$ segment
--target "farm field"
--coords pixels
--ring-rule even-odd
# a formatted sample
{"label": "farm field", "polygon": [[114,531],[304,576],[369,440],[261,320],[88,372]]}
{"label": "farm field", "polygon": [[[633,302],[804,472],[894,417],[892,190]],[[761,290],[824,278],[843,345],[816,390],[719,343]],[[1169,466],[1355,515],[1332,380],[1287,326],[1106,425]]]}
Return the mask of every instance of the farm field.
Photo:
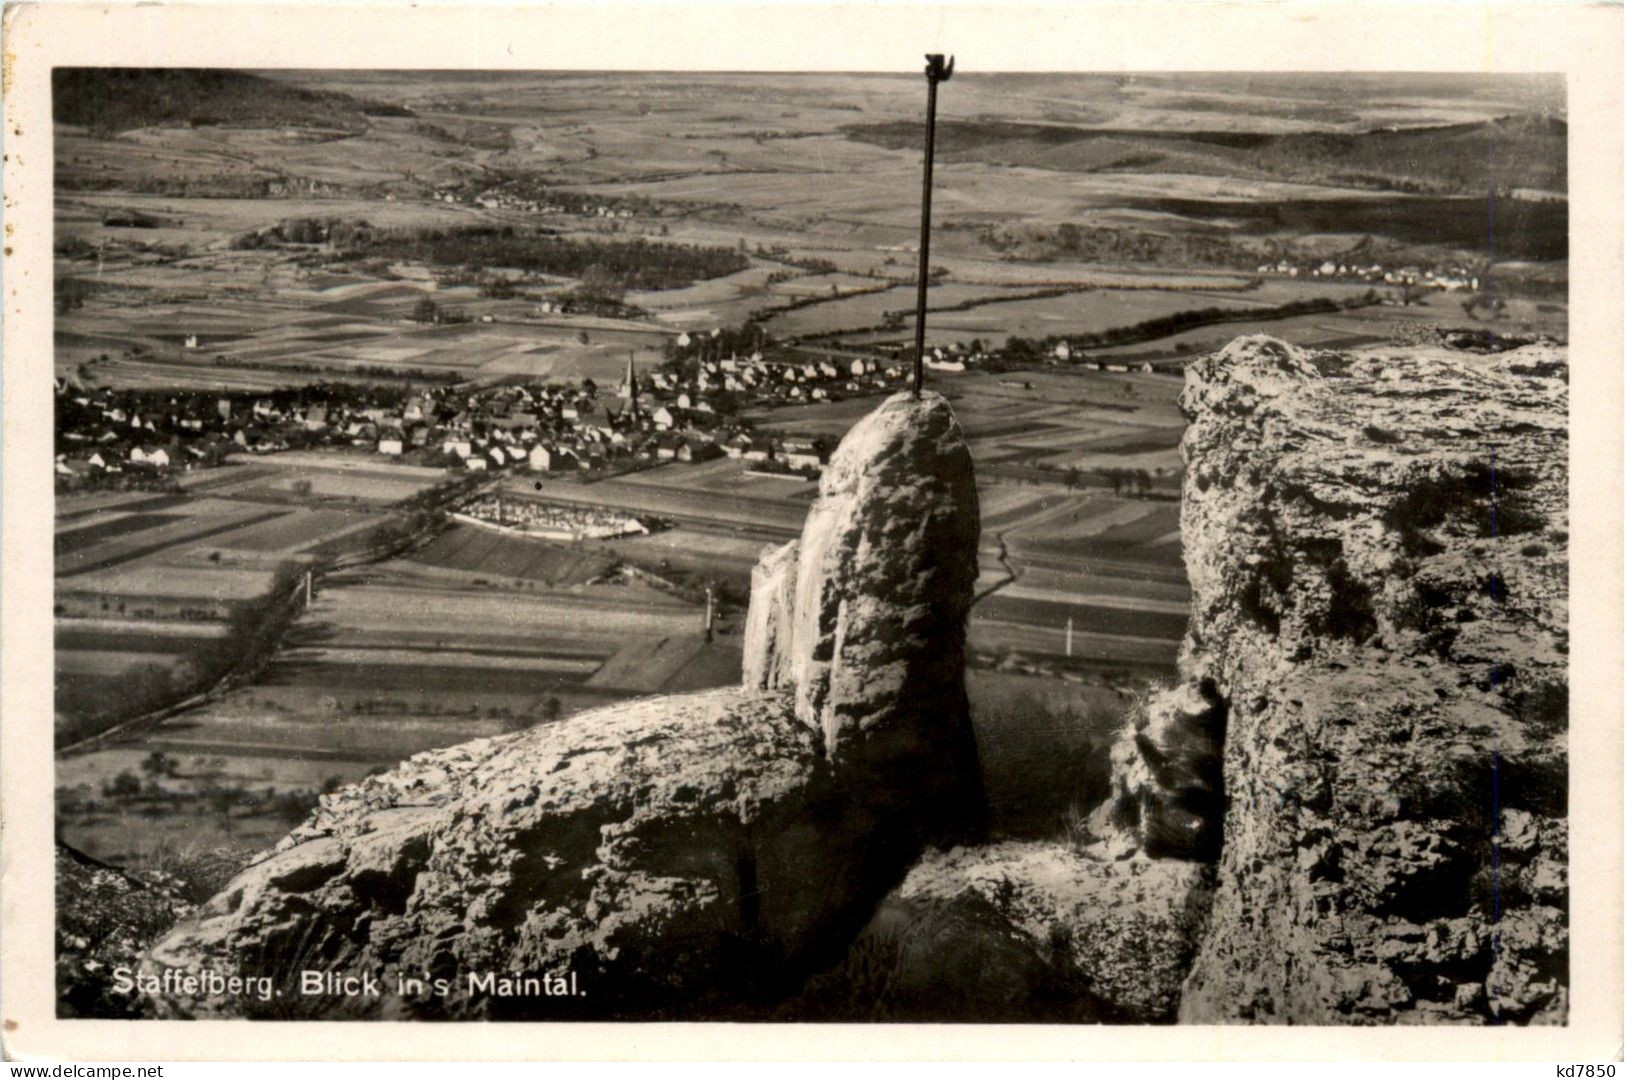
{"label": "farm field", "polygon": [[[1170,669],[1189,603],[1178,533],[1178,503],[1118,491],[1094,468],[1140,469],[1148,485],[1161,490],[1178,487],[1180,420],[1173,401],[1180,382],[1159,374],[1080,372],[1022,373],[1020,380],[981,375],[941,376],[936,384],[952,398],[977,462],[983,526],[980,591],[986,594],[973,611],[971,629],[977,649],[993,664],[1013,654],[1027,662],[1079,664],[1101,672]],[[666,568],[712,576],[743,590],[763,548],[796,537],[817,484],[807,481],[752,477],[741,460],[719,459],[702,464],[670,463],[593,485],[551,484],[548,498],[586,502],[673,519],[675,528],[605,543],[603,550],[658,572]],[[760,411],[752,416],[759,428],[837,439],[874,405],[870,401],[852,401]],[[1073,651],[1066,651],[1065,625],[1073,620]],[[522,494],[528,482],[515,479],[507,487]]]}
{"label": "farm field", "polygon": [[220,623],[208,621],[76,618],[59,618],[54,629],[54,638],[59,648],[106,648],[126,637],[139,636],[148,648],[163,651],[187,652],[203,643],[225,636],[226,630]]}
{"label": "farm field", "polygon": [[[368,83],[370,95],[419,113],[414,117],[353,116],[347,126],[133,123],[105,133],[65,119],[57,128],[58,273],[94,283],[85,300],[58,319],[56,368],[108,385],[264,389],[324,379],[494,381],[514,378],[613,379],[629,351],[651,364],[678,331],[738,324],[753,311],[841,290],[895,287],[775,315],[766,326],[776,336],[857,330],[911,304],[918,155],[900,127],[916,122],[912,80],[901,76],[816,76],[644,75],[638,93],[601,74],[509,74],[478,88],[420,72],[372,79],[332,72],[278,74],[279,81],[322,89]],[[1092,331],[1183,308],[1350,295],[1365,283],[1252,278],[1255,264],[1294,248],[1313,258],[1378,251],[1389,264],[1422,263],[1488,235],[1481,196],[1503,157],[1532,173],[1509,185],[1562,193],[1565,165],[1549,128],[1504,118],[1561,113],[1561,86],[1534,77],[1501,85],[1428,83],[1396,96],[1373,84],[1352,104],[1345,88],[1307,78],[1291,95],[1308,111],[1293,117],[1217,76],[1049,76],[1042,90],[1029,77],[967,73],[944,103],[935,261],[949,276],[933,290],[933,306],[1057,285],[1091,292],[936,314],[931,342]],[[364,222],[374,230],[541,227],[568,240],[647,240],[742,251],[747,268],[669,288],[625,290],[626,318],[556,310],[578,283],[567,276],[358,258],[329,244],[240,245],[237,238],[291,219]],[[1565,205],[1505,205],[1495,219],[1498,244],[1550,264]],[[526,206],[442,195],[481,176],[514,176],[559,195]],[[1456,124],[1445,137],[1504,149],[1475,155],[1474,176],[1428,171],[1445,152],[1405,133]],[[1305,165],[1288,150],[1293,138],[1347,136],[1350,165]],[[1506,326],[1561,329],[1565,313],[1509,303]],[[1063,227],[1124,239],[1095,257],[1056,241]],[[412,310],[425,298],[472,321],[443,327],[411,322]],[[518,283],[519,296],[488,295],[479,278],[497,272]],[[1358,178],[1413,181],[1426,173],[1419,195]],[[1376,309],[1360,317],[1382,338],[1389,317]],[[1285,323],[1276,332],[1317,337],[1316,324]],[[854,345],[897,339],[894,334],[853,336]]]}
{"label": "farm field", "polygon": [[1139,289],[1135,290],[1099,290],[1056,297],[1022,300],[964,311],[949,311],[928,317],[928,333],[933,324],[941,329],[944,340],[957,340],[980,336],[984,341],[1000,341],[1010,336],[1038,338],[1113,329],[1182,311],[1213,307],[1245,307],[1245,299],[1225,294]]}
{"label": "farm field", "polygon": [[[738,459],[719,458],[710,462],[691,464],[672,463],[628,474],[617,479],[624,483],[658,488],[679,486],[683,488],[776,501],[809,504],[816,493],[817,483],[797,475],[769,474],[753,471],[753,463]],[[874,399],[862,399],[865,410],[874,408]]]}
{"label": "farm field", "polygon": [[[1177,490],[1180,467],[1177,444],[1184,427],[1174,402],[1180,382],[1164,375],[1054,370],[1001,377],[977,374],[936,376],[934,384],[952,399],[977,463],[983,530],[980,552],[982,599],[972,613],[972,634],[988,663],[1015,655],[1033,663],[1070,662],[1110,673],[1127,662],[1135,670],[1170,670],[1188,600],[1178,533],[1178,504],[1166,499],[1147,499],[1128,489],[1137,483],[1157,492]],[[806,480],[752,476],[743,460],[717,459],[700,465],[673,462],[591,485],[549,484],[547,498],[610,507],[672,520],[675,527],[606,543],[599,549],[654,571],[677,570],[724,580],[743,593],[762,549],[796,537],[817,485]],[[871,400],[855,400],[756,411],[751,417],[759,429],[837,440],[874,405]],[[507,491],[523,495],[531,482],[517,478],[506,482]],[[1072,654],[1066,651],[1065,626],[1069,617],[1074,625]],[[1139,474],[1114,483],[1101,469]]]}
{"label": "farm field", "polygon": [[[1142,344],[1104,348],[1091,353],[1091,358],[1129,363],[1187,358],[1218,350],[1239,336],[1263,333],[1309,347],[1346,348],[1387,343],[1407,330],[1460,322],[1451,310],[1459,310],[1458,302],[1447,295],[1428,297],[1423,304],[1413,307],[1381,306],[1352,312],[1299,316],[1283,320],[1244,321],[1200,328]],[[1497,332],[1563,336],[1567,334],[1566,306],[1546,311],[1534,303],[1510,302],[1511,314],[1497,322]]]}
{"label": "farm field", "polygon": [[[1070,496],[1054,500],[1052,505],[1004,529],[1002,534],[1015,555],[1030,553],[1067,558],[1098,554],[1104,556],[1127,554],[1144,556],[1149,561],[1168,561],[1178,566],[1178,504],[1120,499],[1112,497]],[[1173,544],[1172,558],[1156,559],[1156,548],[1163,544]]]}
{"label": "farm field", "polygon": [[66,495],[58,501],[56,531],[56,708],[58,737],[73,741],[199,690],[244,656],[256,622],[278,619],[303,573],[369,548],[402,523],[392,506],[444,479],[441,472],[331,454],[259,455],[250,463],[188,473],[179,492],[108,492]]}
{"label": "farm field", "polygon": [[1082,665],[1101,671],[1169,671],[1184,629],[1190,601],[1179,540],[1177,504],[1096,494],[1077,495],[1058,487],[986,485],[981,490],[994,492],[991,515],[984,519],[982,564],[987,572],[989,538],[997,538],[1001,564],[1013,577],[974,606],[969,630],[973,648],[990,660],[1012,656]]}
{"label": "farm field", "polygon": [[[314,806],[317,791],[365,776],[367,767],[318,759],[268,756],[232,759],[195,754],[174,754],[142,746],[119,746],[59,761],[56,786],[57,832],[64,841],[96,858],[123,866],[154,870],[200,858],[234,869],[276,842]],[[148,772],[156,763],[166,774]]]}
{"label": "farm field", "polygon": [[[499,732],[633,694],[694,689],[738,678],[737,610],[726,612],[715,644],[703,643],[698,606],[634,585],[589,585],[621,558],[651,568],[668,566],[743,584],[763,546],[796,535],[815,486],[807,481],[756,480],[747,499],[729,495],[746,478],[742,462],[721,459],[701,465],[671,464],[596,485],[553,485],[554,491],[587,492],[595,504],[680,515],[687,522],[649,536],[596,545],[553,545],[465,525],[452,526],[412,553],[379,567],[329,576],[255,683],[170,720],[136,739],[145,752],[223,763],[224,775],[258,779],[267,762],[289,758],[321,764],[298,775],[351,778],[414,751]],[[1171,504],[1067,490],[1061,483],[1012,483],[984,477],[983,585],[993,588],[973,610],[969,640],[979,664],[1057,665],[1084,674],[1089,694],[1112,696],[1096,679],[1136,679],[1170,669],[1187,601]],[[346,523],[357,512],[284,505],[282,517],[210,539],[263,575],[265,553],[303,549],[302,532]],[[1013,410],[1055,410],[992,379],[969,379],[967,423],[984,434],[977,452],[1032,429],[1030,423],[1010,423]],[[137,623],[130,634],[77,619],[63,628],[72,675],[105,692],[111,663],[94,656],[105,645],[158,640]],[[319,458],[269,465],[259,458],[224,483],[203,486],[192,501],[225,503],[248,492],[285,499],[265,478],[324,465]],[[65,759],[64,785],[92,791],[112,761],[129,761],[125,743]],[[70,508],[80,529],[95,529],[98,515],[176,512],[172,499],[154,510],[143,500],[84,502]],[[239,837],[276,829],[274,804],[264,814],[210,819]],[[85,828],[104,844],[138,842],[92,816]],[[1096,380],[1064,375],[1057,383],[1085,399]],[[133,578],[152,588],[166,573],[136,565]],[[1084,413],[1061,406],[1074,435]],[[159,843],[172,836],[166,825],[141,841]],[[1053,679],[1002,673],[1057,687]],[[176,637],[200,633],[195,621]],[[1173,379],[1147,383],[1172,390]],[[240,578],[242,567],[216,570]],[[160,653],[172,662],[184,649]]]}
{"label": "farm field", "polygon": [[[252,253],[218,250],[225,237],[213,233],[202,249],[174,262],[132,257],[128,263],[97,224],[70,216],[61,220],[65,235],[100,241],[94,293],[79,308],[57,321],[56,370],[92,383],[143,388],[265,389],[323,381],[456,381],[508,376],[575,378],[614,376],[630,348],[648,363],[655,363],[669,330],[652,322],[550,313],[542,303],[563,288],[557,284],[540,285],[529,299],[493,300],[471,287],[349,273],[325,276]],[[472,320],[458,325],[432,326],[411,321],[413,306],[427,298]],[[124,205],[139,212],[165,215],[177,212],[173,199],[156,202],[133,196]],[[199,300],[198,289],[215,281],[219,296]],[[244,278],[257,284],[253,293],[243,296]]]}
{"label": "farm field", "polygon": [[[1205,281],[1201,290],[1160,289],[1149,287],[1120,289],[1096,288],[1033,298],[1034,287],[965,285],[950,282],[933,286],[928,293],[927,342],[943,346],[978,339],[990,346],[1002,345],[1009,337],[1040,338],[1115,329],[1183,311],[1218,307],[1243,309],[1254,306],[1247,293],[1216,292]],[[766,325],[776,335],[792,337],[821,336],[822,340],[859,347],[912,337],[914,298],[912,287],[899,287],[892,290],[826,302],[774,316]],[[888,310],[901,313],[899,329],[877,330]],[[959,304],[975,304],[965,310],[953,310]]]}
{"label": "farm field", "polygon": [[771,304],[783,286],[770,286],[769,279],[776,269],[764,262],[736,273],[693,284],[683,288],[663,290],[636,290],[626,293],[627,302],[648,311],[657,325],[674,331],[706,329],[743,323],[755,309]]}
{"label": "farm field", "polygon": [[[1075,630],[1073,634],[1074,656],[1078,658],[1071,666],[1079,670],[1098,672],[1126,682],[1152,677],[1164,678],[1174,669],[1179,649],[1178,640],[1122,636],[1116,633]],[[973,657],[983,662],[998,663],[1009,657],[1048,658],[1051,662],[1065,655],[1066,633],[1064,623],[1042,625],[985,618],[974,613],[967,629],[967,640]]]}
{"label": "farm field", "polygon": [[68,576],[109,567],[148,555],[211,538],[281,516],[286,511],[253,503],[237,503],[203,498],[179,513],[98,516],[78,528],[63,532],[58,550],[57,575]]}
{"label": "farm field", "polygon": [[182,503],[185,499],[181,495],[137,490],[131,491],[111,489],[96,491],[66,492],[56,494],[55,519],[64,522],[73,522],[90,514],[103,511],[157,511]]}
{"label": "farm field", "polygon": [[[594,484],[548,483],[547,498],[672,520],[675,527],[603,544],[555,545],[457,524],[390,565],[382,584],[364,574],[328,579],[255,683],[165,723],[142,738],[165,753],[248,759],[292,753],[359,767],[631,694],[695,688],[737,679],[738,655],[728,612],[716,644],[702,644],[696,606],[633,585],[595,586],[621,560],[650,570],[729,582],[741,596],[762,547],[796,536],[817,486],[807,480],[753,475],[742,460],[720,459],[702,464],[671,463]],[[984,501],[983,597],[973,612],[969,634],[977,663],[1042,670],[1055,665],[1094,680],[1130,680],[1169,669],[1183,626],[1184,589],[1174,505],[1104,493],[1100,477],[1067,475],[1108,460],[1122,466],[1177,471],[1176,379],[1135,373],[1033,372],[1018,376],[937,376],[934,381],[953,398],[978,462]],[[280,560],[328,554],[332,543],[367,536],[390,518],[389,506],[424,490],[445,474],[363,455],[287,452],[188,477],[185,494],[133,499],[86,498],[64,505],[64,559],[123,559],[82,578],[101,593],[147,589],[179,603],[212,573],[247,597],[264,594]],[[152,652],[174,666],[183,650],[130,649],[150,637],[135,632],[121,639],[67,638],[63,678],[78,681],[77,700],[103,692]],[[857,399],[825,406],[764,411],[755,418],[764,429],[837,438],[874,403]],[[389,719],[387,723],[334,722],[339,711]],[[133,655],[123,668],[104,656],[108,643]],[[516,477],[498,484],[530,495],[534,479]],[[218,554],[227,563],[194,572],[199,559]],[[154,552],[141,553],[142,536],[167,541]]]}
{"label": "farm field", "polygon": [[388,514],[331,509],[298,508],[264,524],[234,531],[222,545],[236,551],[271,552],[307,554],[350,539],[361,547],[378,527],[389,520]]}
{"label": "farm field", "polygon": [[[415,479],[372,478],[360,486],[326,474],[303,495],[293,490],[296,479],[313,475],[304,472],[237,474],[230,483],[205,489],[194,496],[181,496],[151,512],[84,511],[72,518],[56,536],[56,574],[61,579],[136,563],[138,567],[168,565],[178,558],[185,562],[216,549],[290,555],[328,549],[347,538],[364,547],[368,533],[389,520],[388,506],[429,486]],[[331,504],[362,500],[356,491],[366,492],[365,503],[340,508]]]}
{"label": "farm field", "polygon": [[1169,429],[1143,428],[1127,425],[1113,427],[1103,424],[1106,433],[1088,437],[1071,438],[1060,436],[1042,443],[1009,441],[998,445],[989,463],[1026,464],[1055,469],[1087,470],[1098,473],[1113,468],[1144,468],[1155,473],[1175,473],[1182,467],[1177,451],[1178,430],[1173,430],[1170,440]]}
{"label": "farm field", "polygon": [[763,551],[773,546],[775,542],[759,537],[734,535],[721,529],[712,530],[680,526],[643,536],[608,541],[604,546],[629,562],[658,572],[668,567],[723,579],[742,592],[748,592],[752,570]]}
{"label": "farm field", "polygon": [[[887,312],[908,312],[907,323],[911,325],[915,302],[915,292],[912,282],[894,284],[883,291],[874,291],[876,283],[871,281],[865,286],[866,290],[840,299],[830,298],[809,306],[773,315],[765,324],[769,332],[779,338],[796,338],[876,327],[881,324]],[[933,309],[961,303],[1006,299],[1020,294],[1023,290],[997,286],[975,286],[946,282],[933,285],[928,292],[928,301]]]}
{"label": "farm field", "polygon": [[[548,721],[632,695],[706,688],[739,680],[739,646],[728,625],[712,644],[702,639],[702,607],[636,585],[497,588],[423,573],[415,560],[401,559],[330,576],[289,630],[283,646],[252,684],[166,721],[126,742],[60,760],[57,787],[89,797],[113,775],[156,751],[179,761],[204,760],[251,793],[268,786],[278,792],[311,794],[327,776],[351,779],[416,752]],[[102,852],[123,845],[158,846],[177,835],[168,824],[144,836],[131,835],[92,815],[67,832]],[[221,844],[259,829],[279,831],[274,806],[265,813],[187,822]],[[95,666],[96,655],[78,651],[78,665]],[[567,560],[558,567],[565,578],[573,572]],[[290,771],[281,762],[311,763]]]}
{"label": "farm field", "polygon": [[[1100,487],[1102,469],[1145,469],[1157,490],[1176,490],[1180,464],[1176,448],[1184,425],[1175,403],[1181,382],[1162,374],[1075,370],[1014,373],[1000,376],[977,373],[932,375],[932,385],[952,402],[983,481],[1014,478],[1057,483],[1066,482],[1068,470],[1080,470],[1083,481]],[[872,400],[850,400],[799,407],[756,410],[749,415],[758,426],[795,435],[836,439],[874,406]]]}
{"label": "farm field", "polygon": [[[235,724],[222,709],[207,741],[178,725],[170,738],[150,738],[59,760],[56,781],[60,829],[64,840],[95,857],[125,865],[152,865],[188,852],[213,851],[239,861],[272,844],[313,805],[318,792],[378,770],[403,746],[427,746],[500,732],[506,725],[467,717],[414,717],[371,713],[314,724],[302,734],[328,748],[333,731],[359,725],[392,731],[395,749],[373,752],[363,739],[336,753],[303,747],[294,752],[277,743],[259,740],[268,712],[275,714],[276,735],[299,739],[290,711],[238,700]],[[973,670],[966,677],[993,831],[998,835],[1031,836],[1051,831],[1077,803],[1089,801],[1103,780],[1099,754],[1120,725],[1124,696],[1110,689],[1015,673]],[[703,687],[685,684],[685,675],[699,675],[706,687],[727,681],[728,672],[707,672],[703,654],[668,681],[672,693]],[[123,774],[139,778],[159,794],[117,798],[104,793]],[[153,774],[155,753],[169,772]]]}
{"label": "farm field", "polygon": [[[543,601],[521,601],[525,634],[471,632],[496,610],[490,598],[433,589],[437,627],[402,628],[402,610],[424,611],[420,581],[383,572],[360,583],[340,583],[301,619],[292,651],[263,682],[168,722],[137,740],[62,759],[56,780],[64,806],[77,807],[126,771],[140,776],[155,752],[170,760],[176,772],[155,782],[182,797],[161,814],[69,811],[62,822],[65,839],[99,857],[143,861],[184,840],[206,846],[253,848],[271,842],[286,826],[290,809],[328,784],[354,779],[411,752],[501,732],[547,715],[552,697],[559,717],[631,694],[695,689],[737,680],[737,647],[705,645],[695,633],[662,636],[581,656],[571,635],[550,669],[491,664],[505,646],[526,648],[530,657],[546,660],[548,647],[534,632],[558,634],[558,623],[540,613]],[[1043,786],[1052,796],[1035,805],[1031,769],[1073,769],[1062,756],[1032,757],[1032,728],[1064,740],[1103,740],[1115,728],[1122,698],[1112,690],[1010,673],[972,671],[969,685],[997,823],[1019,834],[1035,817],[1057,815],[1082,777],[1066,772],[1067,784]],[[397,655],[390,664],[328,666],[334,641],[367,640],[366,650]],[[627,596],[627,607],[640,607],[645,628],[657,628],[676,608]],[[440,634],[452,634],[466,648],[452,655],[439,648]],[[194,807],[185,797],[200,789],[213,794],[214,803]],[[456,677],[472,667],[480,670],[476,682]],[[514,611],[516,603],[503,597],[501,611]],[[379,626],[393,627],[391,636],[379,637]]]}
{"label": "farm field", "polygon": [[197,678],[210,664],[212,658],[228,645],[228,627],[220,622],[129,618],[57,618],[54,635],[57,711],[73,715],[96,713],[106,701],[128,696],[138,681],[164,680],[172,687],[184,686]]}
{"label": "farm field", "polygon": [[368,457],[304,453],[291,451],[258,456],[245,472],[208,487],[208,494],[261,502],[292,502],[322,504],[337,502],[375,506],[391,506],[424,491],[445,479],[444,470],[389,464],[374,456]]}

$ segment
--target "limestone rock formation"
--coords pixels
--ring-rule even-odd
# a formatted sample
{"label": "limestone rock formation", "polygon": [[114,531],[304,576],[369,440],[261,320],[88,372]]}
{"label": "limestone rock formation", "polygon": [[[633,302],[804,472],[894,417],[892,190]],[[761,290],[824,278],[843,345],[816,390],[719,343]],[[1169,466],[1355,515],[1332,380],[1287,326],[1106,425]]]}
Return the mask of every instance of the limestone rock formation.
{"label": "limestone rock formation", "polygon": [[[553,725],[431,752],[324,798],[316,813],[150,952],[153,965],[186,969],[216,968],[224,957],[246,972],[277,974],[290,1014],[598,1015],[636,1006],[657,1007],[701,987],[727,988],[748,998],[741,953],[761,942],[794,961],[841,912],[840,892],[818,887],[825,874],[844,882],[842,844],[824,842],[830,775],[811,733],[792,719],[785,698],[725,689],[608,707]],[[585,999],[494,998],[468,983],[468,975],[573,971]],[[375,974],[382,993],[349,1000],[302,994],[296,976],[302,969]],[[399,976],[450,980],[450,994],[398,994]],[[181,1015],[208,1015],[235,1003],[204,996],[168,1002]]]}
{"label": "limestone rock formation", "polygon": [[[557,1019],[576,1017],[751,1017],[785,999],[810,971],[830,965],[927,843],[962,837],[980,806],[963,684],[963,615],[970,602],[978,518],[967,450],[945,401],[897,396],[843,440],[799,545],[768,561],[750,612],[746,686],[616,704],[524,732],[433,751],[323,798],[317,812],[148,952],[143,970],[159,978],[168,969],[275,977],[281,994],[263,1007],[238,997],[171,990],[154,1002],[164,1016],[421,1016]],[[802,695],[786,675],[816,679],[816,693]]]}
{"label": "limestone rock formation", "polygon": [[1105,862],[1063,842],[1023,841],[928,853],[881,905],[842,966],[815,981],[803,1006],[809,1013],[897,1022],[957,1020],[1028,1022],[1169,1023],[1176,1017],[1182,982],[1190,964],[1207,907],[1212,867],[1198,862],[1140,857]]}
{"label": "limestone rock formation", "polygon": [[970,456],[946,398],[928,393],[919,401],[898,393],[857,424],[830,459],[799,544],[792,631],[797,717],[821,731],[830,760],[890,776],[916,774],[926,799],[957,799],[978,774],[974,756],[950,764],[945,774],[933,774],[948,748],[974,749],[964,685],[964,635],[943,635],[942,628],[964,625],[977,577],[978,501]]}
{"label": "limestone rock formation", "polygon": [[751,597],[743,639],[743,685],[748,690],[770,690],[792,684],[791,664],[793,657],[791,638],[799,542],[791,541],[781,546],[765,551],[752,572]]}
{"label": "limestone rock formation", "polygon": [[1566,1014],[1567,434],[1566,359],[1560,346],[1534,345],[1486,356],[1433,347],[1376,349],[1351,354],[1311,353],[1265,337],[1243,338],[1187,369],[1183,531],[1194,601],[1181,667],[1192,684],[1209,683],[1228,708],[1222,781],[1228,802],[1217,893],[1180,1008],[1182,1021],[1315,1023],[1563,1022]]}

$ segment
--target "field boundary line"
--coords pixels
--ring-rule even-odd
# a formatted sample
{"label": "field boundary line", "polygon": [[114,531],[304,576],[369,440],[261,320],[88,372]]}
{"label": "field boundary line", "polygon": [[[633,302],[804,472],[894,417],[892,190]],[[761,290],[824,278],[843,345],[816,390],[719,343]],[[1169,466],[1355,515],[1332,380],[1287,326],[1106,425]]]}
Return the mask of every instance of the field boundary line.
{"label": "field boundary line", "polygon": [[1021,572],[1009,562],[1009,553],[1005,542],[1003,530],[994,534],[998,549],[997,560],[1007,575],[1004,579],[993,584],[973,597],[969,608],[973,609],[986,598],[1016,582]]}
{"label": "field boundary line", "polygon": [[[218,700],[226,694],[246,684],[281,650],[282,636],[298,615],[294,613],[284,624],[276,640],[264,655],[228,669],[210,686],[180,701],[138,716],[54,751],[54,756],[60,758],[84,753],[148,727],[155,727],[167,719]],[[309,570],[314,580],[359,565],[381,561],[408,550],[441,527],[441,521],[433,521],[423,529],[399,541],[340,558],[327,566]],[[276,611],[267,615],[268,619],[287,614],[297,604],[304,590],[304,583],[301,579],[291,587]]]}

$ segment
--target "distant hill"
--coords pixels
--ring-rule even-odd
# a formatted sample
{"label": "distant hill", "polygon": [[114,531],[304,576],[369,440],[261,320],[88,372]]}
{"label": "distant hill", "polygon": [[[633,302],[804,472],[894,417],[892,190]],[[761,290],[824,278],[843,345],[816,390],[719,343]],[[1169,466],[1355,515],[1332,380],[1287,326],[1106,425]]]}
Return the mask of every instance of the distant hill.
{"label": "distant hill", "polygon": [[1519,115],[1482,122],[1421,129],[1379,130],[1355,135],[1283,135],[1257,151],[1256,162],[1269,172],[1314,172],[1353,180],[1384,179],[1397,189],[1481,195],[1490,188],[1526,187],[1565,192],[1567,184],[1567,122],[1554,117]]}
{"label": "distant hill", "polygon": [[[1269,132],[1133,130],[987,121],[942,121],[938,129],[938,155],[946,161],[972,161],[1082,172],[1170,172],[1267,178],[1434,194],[1481,195],[1491,187],[1566,191],[1567,128],[1562,118],[1525,114],[1481,122],[1436,127],[1345,132]],[[923,135],[917,121],[848,125],[840,130],[851,139],[897,149],[919,148]]]}
{"label": "distant hill", "polygon": [[362,101],[342,93],[305,89],[260,76],[230,70],[177,68],[57,68],[52,72],[53,118],[58,122],[111,131],[168,124],[212,125],[217,124],[314,127],[361,131],[367,127],[367,115],[411,115],[408,109]]}

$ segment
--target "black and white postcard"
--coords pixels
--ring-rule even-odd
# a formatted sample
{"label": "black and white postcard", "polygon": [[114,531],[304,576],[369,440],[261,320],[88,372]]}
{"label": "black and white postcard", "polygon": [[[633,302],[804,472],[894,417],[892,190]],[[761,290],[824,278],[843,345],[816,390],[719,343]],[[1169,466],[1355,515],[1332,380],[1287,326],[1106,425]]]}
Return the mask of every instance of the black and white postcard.
{"label": "black and white postcard", "polygon": [[299,1056],[294,1029],[363,1057],[455,1056],[471,1023],[484,1053],[619,1055],[613,1026],[685,1021],[636,1053],[670,1057],[722,1022],[737,1056],[759,1051],[860,1054],[1224,1055],[1221,1026],[1253,1025],[1270,1054],[1547,1057],[1616,1053],[1619,1035],[1620,10],[1155,3],[1130,7],[452,7],[20,6],[7,9],[4,435],[4,1042],[24,1058]]}

